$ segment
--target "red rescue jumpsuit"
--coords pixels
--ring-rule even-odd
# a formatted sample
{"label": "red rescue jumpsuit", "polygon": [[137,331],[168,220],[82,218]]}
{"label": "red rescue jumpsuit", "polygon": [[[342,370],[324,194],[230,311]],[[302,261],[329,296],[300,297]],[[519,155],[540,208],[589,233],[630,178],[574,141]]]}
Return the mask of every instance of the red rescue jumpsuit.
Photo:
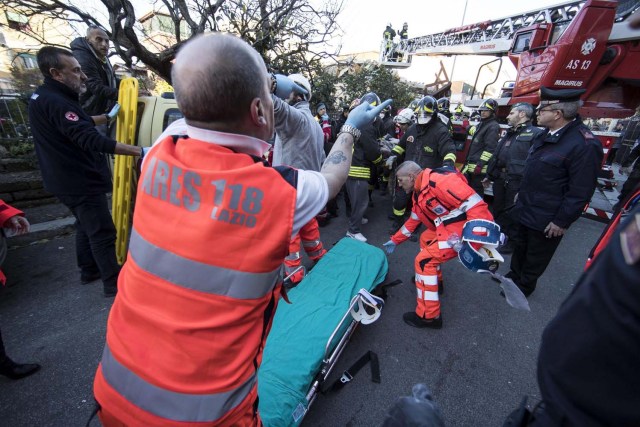
{"label": "red rescue jumpsuit", "polygon": [[410,217],[391,239],[394,243],[399,244],[407,240],[421,222],[428,228],[420,235],[420,250],[415,260],[415,283],[417,290],[417,301],[416,314],[422,318],[433,319],[440,316],[440,303],[438,293],[438,282],[442,280],[440,265],[457,255],[447,240],[453,232],[461,236],[463,227],[466,221],[476,219],[494,220],[484,200],[467,184],[466,179],[458,172],[447,172],[441,173],[426,169],[416,177],[412,199],[413,205]]}
{"label": "red rescue jumpsuit", "polygon": [[[314,218],[303,226],[298,234],[291,240],[289,248],[289,253],[285,260],[285,276],[292,274],[296,269],[301,266],[301,244],[310,259],[315,262],[319,261],[326,252],[320,239],[320,235],[319,226],[316,218]],[[299,283],[305,276],[304,270],[300,270],[290,279],[294,283]]]}

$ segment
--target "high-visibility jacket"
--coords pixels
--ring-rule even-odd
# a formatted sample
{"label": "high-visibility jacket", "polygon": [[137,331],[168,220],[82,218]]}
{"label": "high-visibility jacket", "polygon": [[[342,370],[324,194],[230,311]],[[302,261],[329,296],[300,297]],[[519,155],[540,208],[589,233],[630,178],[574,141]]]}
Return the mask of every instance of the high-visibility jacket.
{"label": "high-visibility jacket", "polygon": [[376,122],[365,126],[361,130],[361,137],[354,143],[352,160],[348,175],[349,179],[369,180],[371,176],[371,166],[381,164],[382,158],[378,141],[381,136]]}
{"label": "high-visibility jacket", "polygon": [[500,125],[494,117],[483,119],[476,127],[472,134],[472,139],[466,159],[466,164],[463,166],[462,173],[472,173],[478,164],[482,167],[482,173],[486,173],[487,168],[487,164],[491,158],[496,148],[498,140],[500,136]]}
{"label": "high-visibility jacket", "polygon": [[442,166],[444,161],[451,161],[452,165],[456,161],[455,146],[448,129],[447,125],[440,120],[434,118],[428,124],[424,125],[414,124],[409,127],[399,142],[392,150],[395,155],[404,156],[404,160],[410,160],[415,162],[423,169],[427,168],[432,169]]}
{"label": "high-visibility jacket", "polygon": [[297,172],[289,167],[270,168],[256,157],[235,152],[226,147],[189,138],[169,137],[154,147],[145,160],[139,184],[128,258],[119,276],[119,291],[108,320],[106,344],[94,385],[95,396],[102,409],[101,418],[107,427],[113,418],[127,426],[257,426],[256,404],[257,394],[256,373],[261,361],[263,347],[279,297],[282,283],[282,263],[288,252],[295,210]]}
{"label": "high-visibility jacket", "polygon": [[413,202],[411,215],[402,227],[390,238],[394,243],[399,244],[407,240],[422,222],[429,230],[435,230],[439,249],[448,249],[452,246],[446,241],[452,233],[457,233],[460,237],[466,220],[481,219],[493,221],[493,217],[483,199],[470,187],[462,174],[458,172],[439,172],[429,169],[425,169],[416,177],[413,195]]}

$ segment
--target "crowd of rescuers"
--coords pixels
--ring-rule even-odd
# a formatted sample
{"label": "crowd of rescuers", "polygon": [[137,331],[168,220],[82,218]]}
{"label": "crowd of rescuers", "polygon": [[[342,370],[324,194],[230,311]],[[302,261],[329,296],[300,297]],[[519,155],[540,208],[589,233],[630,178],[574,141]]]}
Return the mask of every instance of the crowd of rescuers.
{"label": "crowd of rescuers", "polygon": [[[314,262],[325,254],[315,217],[327,206],[338,210],[335,198],[343,186],[349,220],[346,236],[363,242],[372,187],[394,185],[394,201],[387,206],[393,223],[384,249],[391,254],[396,245],[415,237],[421,225],[420,250],[415,262],[416,308],[402,317],[412,327],[437,329],[443,327],[439,299],[444,287],[440,265],[457,254],[448,237],[461,234],[465,220],[479,219],[499,222],[511,243],[502,252],[513,252],[509,276],[527,297],[532,294],[563,236],[593,194],[603,149],[578,115],[581,91],[542,89],[536,127],[532,125],[535,108],[527,103],[514,104],[508,117],[509,131],[501,137],[496,115],[499,104],[491,98],[482,102],[465,162],[458,171],[451,119],[467,120],[463,111],[450,112],[449,100],[424,96],[392,114],[388,102],[369,91],[344,108],[337,122],[329,119],[326,104],[319,102],[311,112],[312,87],[304,75],[268,75],[258,54],[235,37],[219,35],[199,37],[182,48],[173,70],[176,98],[185,119],[174,122],[163,134],[144,162],[132,231],[130,260],[120,269],[115,260],[115,232],[105,201],[111,187],[105,153],[145,157],[146,150],[118,143],[110,137],[108,126],[119,113],[114,101],[118,83],[107,57],[109,43],[105,30],[91,26],[86,36],[72,42],[72,51],[48,46],[38,52],[38,63],[45,80],[31,98],[29,113],[46,189],[57,196],[75,215],[77,260],[83,284],[102,278],[105,296],[114,296],[125,285],[129,299],[116,299],[109,321],[107,345],[96,379],[96,392],[103,420],[126,422],[138,418],[121,419],[128,379],[173,374],[171,363],[154,366],[135,363],[124,371],[115,359],[135,360],[147,333],[162,334],[162,327],[142,321],[124,337],[119,337],[124,320],[140,316],[134,303],[138,287],[152,276],[161,284],[167,265],[181,258],[185,270],[196,268],[193,259],[220,272],[220,282],[212,283],[210,304],[224,310],[215,294],[225,287],[225,293],[254,273],[242,262],[244,241],[255,238],[266,243],[258,264],[263,271],[276,272],[284,261],[292,285],[305,278],[299,254],[302,247]],[[246,392],[238,407],[223,417],[254,417],[255,387],[243,386],[251,374],[246,353],[225,356],[239,370],[231,379]],[[235,324],[236,315],[267,328],[262,315],[253,318],[243,310],[229,314],[224,326],[246,339],[249,347],[260,349],[266,334],[255,335]],[[275,308],[282,283],[274,277],[261,284],[261,293],[247,310]],[[224,87],[212,80],[196,86],[194,76],[213,70],[231,73]],[[215,235],[231,236],[205,260],[194,254]],[[184,277],[184,290],[171,296],[179,307],[190,304],[191,277]],[[161,219],[166,215],[201,227],[181,227],[179,235]],[[262,158],[275,132],[273,167],[265,167]],[[210,348],[200,351],[204,364],[209,354],[219,354],[223,348],[213,340]],[[267,227],[269,215],[291,219],[278,228]],[[493,187],[494,203],[490,208],[483,198],[484,188]],[[163,299],[160,292],[155,309],[170,317]],[[210,50],[212,59],[202,62],[200,50]],[[159,271],[154,266],[158,257],[167,259]],[[179,189],[168,176],[182,176]],[[221,59],[239,66],[221,69]],[[185,394],[199,387],[184,383]],[[193,324],[202,321],[194,310]],[[249,176],[238,170],[256,170]]]}
{"label": "crowd of rescuers", "polygon": [[[172,71],[177,101],[185,119],[174,122],[149,151],[115,142],[101,126],[110,124],[118,113],[112,101],[117,83],[104,50],[105,32],[91,27],[85,40],[77,42],[74,51],[89,48],[108,91],[97,92],[81,106],[88,79],[78,61],[65,49],[45,47],[38,54],[38,63],[46,82],[31,97],[29,113],[46,189],[60,198],[76,216],[78,260],[83,283],[102,277],[106,297],[125,291],[127,297],[115,299],[108,322],[105,350],[95,378],[94,390],[103,425],[151,425],[170,420],[188,420],[203,402],[209,409],[197,421],[244,425],[258,424],[256,374],[266,335],[282,289],[281,265],[286,259],[298,266],[301,245],[316,261],[325,253],[314,219],[344,187],[349,215],[347,237],[367,242],[360,228],[368,223],[365,213],[370,204],[370,189],[391,175],[396,197],[388,207],[394,224],[384,248],[388,254],[424,226],[415,263],[416,308],[402,317],[410,327],[442,329],[439,296],[445,289],[440,265],[456,255],[456,246],[451,237],[462,234],[466,220],[497,221],[510,238],[513,255],[508,275],[526,296],[531,295],[567,229],[578,217],[594,191],[603,154],[601,145],[578,116],[581,90],[542,90],[538,110],[526,103],[514,104],[508,117],[509,129],[501,138],[496,116],[498,103],[486,98],[479,108],[479,122],[473,129],[469,152],[461,170],[456,168],[456,149],[451,130],[451,118],[465,120],[463,112],[450,113],[448,101],[423,96],[391,116],[388,101],[382,102],[374,92],[366,93],[345,108],[337,122],[329,120],[326,105],[317,104],[314,117],[310,107],[312,89],[306,77],[269,74],[259,54],[235,36],[216,34],[197,37],[181,48]],[[105,157],[100,152],[144,157],[131,237],[129,258],[121,269],[113,261],[113,224],[109,225],[105,194],[109,191]],[[5,357],[0,374],[19,379],[38,371],[39,365],[17,364]],[[303,148],[316,156],[312,166],[287,160],[287,145],[291,156]],[[28,229],[28,222],[20,222],[21,212],[8,210],[7,221],[20,232]],[[275,131],[276,149],[273,167],[262,160]],[[149,361],[146,348],[150,338],[164,346],[154,350],[163,356]],[[490,207],[483,198],[484,189],[493,186],[495,202]],[[192,355],[188,376],[181,367],[184,351]],[[164,405],[174,398],[179,389],[183,405]],[[306,131],[297,135],[289,130],[304,123]],[[226,238],[213,248],[209,242],[222,234]],[[638,263],[637,251],[630,254],[626,263]],[[246,249],[247,240],[257,243],[251,255]],[[181,177],[179,188],[168,176]],[[207,369],[212,363],[229,369]],[[502,258],[497,250],[490,261]],[[535,113],[539,127],[531,125]],[[189,333],[176,336],[176,328]],[[225,78],[200,79],[201,75]],[[148,400],[149,393],[161,398]]]}

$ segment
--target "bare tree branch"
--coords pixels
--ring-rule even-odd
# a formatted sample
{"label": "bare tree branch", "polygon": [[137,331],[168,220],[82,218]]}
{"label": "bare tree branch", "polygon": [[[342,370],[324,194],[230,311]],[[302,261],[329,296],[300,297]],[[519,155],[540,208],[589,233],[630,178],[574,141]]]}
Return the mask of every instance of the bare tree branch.
{"label": "bare tree branch", "polygon": [[[130,0],[99,0],[100,14],[88,10],[83,0],[0,0],[4,8],[28,17],[43,16],[47,19],[102,26],[112,40],[116,52],[128,66],[132,66],[135,57],[164,79],[170,82],[172,61],[181,45],[192,37],[207,31],[225,31],[238,35],[254,47],[261,55],[269,67],[282,72],[305,71],[311,74],[319,69],[321,61],[332,57],[336,53],[327,51],[327,42],[340,30],[335,20],[342,9],[344,0],[326,0],[321,6],[315,7],[307,0],[156,0],[152,5],[157,13],[147,19],[157,19],[159,29],[139,22],[133,5]],[[27,27],[23,33],[45,44],[44,32],[38,34]]]}

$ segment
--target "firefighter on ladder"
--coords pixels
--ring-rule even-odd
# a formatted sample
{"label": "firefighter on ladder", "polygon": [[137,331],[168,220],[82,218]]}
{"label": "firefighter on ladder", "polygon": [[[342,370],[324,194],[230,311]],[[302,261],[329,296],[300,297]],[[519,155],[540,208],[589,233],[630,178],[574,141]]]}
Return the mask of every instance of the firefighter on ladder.
{"label": "firefighter on ladder", "polygon": [[383,33],[385,56],[386,60],[389,61],[393,60],[391,55],[393,48],[393,41],[396,35],[396,31],[392,28],[392,24],[388,23]]}

